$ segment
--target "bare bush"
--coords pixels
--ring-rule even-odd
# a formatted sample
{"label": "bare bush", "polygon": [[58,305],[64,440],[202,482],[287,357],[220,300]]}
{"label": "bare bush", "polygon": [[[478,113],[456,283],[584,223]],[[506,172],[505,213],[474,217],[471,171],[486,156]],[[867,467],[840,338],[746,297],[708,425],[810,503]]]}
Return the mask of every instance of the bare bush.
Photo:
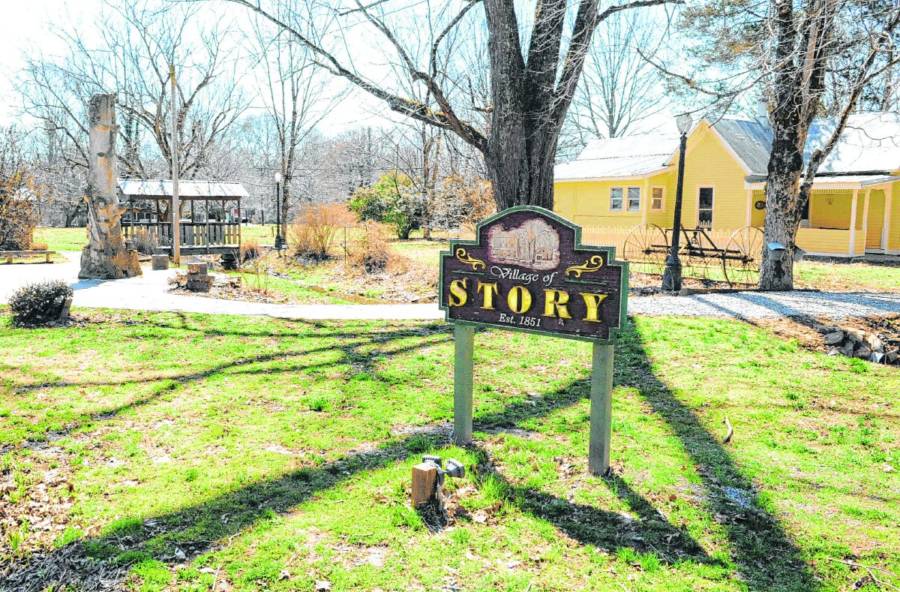
{"label": "bare bush", "polygon": [[329,258],[331,249],[338,234],[342,229],[355,223],[355,217],[345,204],[330,203],[326,204],[309,204],[303,207],[293,223],[290,236],[295,255],[319,261]]}
{"label": "bare bush", "polygon": [[247,239],[242,242],[240,246],[240,261],[244,263],[255,260],[260,258],[262,254],[262,250],[257,240],[255,239]]}
{"label": "bare bush", "polygon": [[386,271],[393,256],[386,239],[388,232],[384,225],[368,222],[363,227],[363,231],[360,237],[350,245],[347,261],[352,270],[372,274]]}

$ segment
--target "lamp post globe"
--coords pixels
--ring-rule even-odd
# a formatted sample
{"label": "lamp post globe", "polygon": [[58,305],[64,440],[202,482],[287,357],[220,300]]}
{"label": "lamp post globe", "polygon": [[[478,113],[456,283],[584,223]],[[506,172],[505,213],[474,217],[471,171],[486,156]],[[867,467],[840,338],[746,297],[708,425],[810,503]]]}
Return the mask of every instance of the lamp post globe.
{"label": "lamp post globe", "polygon": [[281,232],[282,228],[281,221],[281,213],[282,209],[281,198],[281,184],[283,177],[280,171],[274,173],[275,187],[276,188],[275,195],[276,226],[275,249],[280,251],[284,246],[284,239]]}
{"label": "lamp post globe", "polygon": [[670,251],[666,261],[662,284],[663,290],[672,291],[680,291],[682,284],[682,268],[678,253],[680,246],[681,223],[685,161],[687,135],[691,128],[693,122],[690,113],[684,113],[676,116],[676,124],[680,134],[679,151],[679,159],[672,236]]}

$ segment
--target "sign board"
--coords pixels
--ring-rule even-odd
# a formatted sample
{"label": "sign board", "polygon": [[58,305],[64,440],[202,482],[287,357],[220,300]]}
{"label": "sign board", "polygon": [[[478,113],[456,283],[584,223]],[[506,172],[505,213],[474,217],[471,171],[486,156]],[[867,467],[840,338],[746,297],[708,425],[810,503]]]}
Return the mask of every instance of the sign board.
{"label": "sign board", "polygon": [[441,254],[440,281],[440,305],[449,321],[478,324],[594,341],[609,342],[620,328],[625,315],[627,292],[627,264],[615,261],[613,248],[580,245],[580,228],[544,208],[521,206],[506,210],[478,224],[475,241],[451,241],[451,251]]}
{"label": "sign board", "polygon": [[541,207],[520,206],[507,209],[479,223],[474,241],[451,241],[450,251],[442,253],[440,258],[439,301],[448,321],[454,322],[455,361],[454,372],[454,440],[461,445],[472,440],[474,327],[478,325],[593,341],[591,388],[590,434],[588,464],[591,473],[602,475],[608,473],[611,427],[611,397],[613,373],[613,341],[627,314],[627,263],[615,261],[614,248],[581,245],[579,227]]}

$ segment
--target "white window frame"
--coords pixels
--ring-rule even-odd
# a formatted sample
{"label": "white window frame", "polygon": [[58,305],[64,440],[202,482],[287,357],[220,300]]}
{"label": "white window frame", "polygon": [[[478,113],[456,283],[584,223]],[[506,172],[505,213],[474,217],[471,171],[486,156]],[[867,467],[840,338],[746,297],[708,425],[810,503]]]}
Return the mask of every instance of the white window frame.
{"label": "white window frame", "polygon": [[[625,210],[629,212],[641,212],[641,201],[642,197],[641,193],[641,187],[637,186],[628,186],[625,195]],[[634,208],[631,207],[631,194],[632,190],[636,190],[637,194],[637,206]]]}
{"label": "white window frame", "polygon": [[[609,211],[614,212],[620,212],[624,211],[625,206],[626,192],[624,187],[620,186],[614,186],[610,187],[609,200]],[[613,203],[613,194],[617,189],[620,193],[619,198],[619,206],[614,208]]]}
{"label": "white window frame", "polygon": [[[666,195],[665,186],[652,186],[650,192],[650,211],[665,211]],[[660,203],[659,207],[654,207],[654,192],[658,189],[660,192]]]}
{"label": "white window frame", "polygon": [[697,186],[697,226],[701,228],[700,212],[708,208],[701,208],[700,201],[701,191],[704,189],[709,189],[712,193],[712,206],[709,208],[711,221],[710,222],[709,228],[712,228],[715,219],[714,217],[714,213],[716,194],[715,186],[711,184],[706,184]]}

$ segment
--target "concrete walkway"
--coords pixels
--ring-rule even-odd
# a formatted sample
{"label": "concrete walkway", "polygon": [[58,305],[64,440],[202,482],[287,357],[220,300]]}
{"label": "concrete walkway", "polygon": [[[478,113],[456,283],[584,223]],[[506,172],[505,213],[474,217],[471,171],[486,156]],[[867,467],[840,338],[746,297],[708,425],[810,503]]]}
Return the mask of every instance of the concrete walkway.
{"label": "concrete walkway", "polygon": [[[62,279],[75,289],[74,306],[81,307],[219,314],[258,315],[281,318],[319,320],[431,320],[444,318],[435,304],[328,305],[324,304],[305,305],[257,303],[172,294],[168,290],[168,279],[176,270],[152,271],[146,266],[142,277],[113,281],[77,280],[79,253],[64,253],[68,262],[54,264],[0,265],[0,303],[6,303],[13,292],[26,283],[51,279]],[[739,292],[735,293],[685,296],[632,296],[629,301],[629,313],[640,315],[674,315],[728,318],[765,318],[805,315],[839,318],[900,313],[900,294],[865,293],[795,292],[772,293]]]}

